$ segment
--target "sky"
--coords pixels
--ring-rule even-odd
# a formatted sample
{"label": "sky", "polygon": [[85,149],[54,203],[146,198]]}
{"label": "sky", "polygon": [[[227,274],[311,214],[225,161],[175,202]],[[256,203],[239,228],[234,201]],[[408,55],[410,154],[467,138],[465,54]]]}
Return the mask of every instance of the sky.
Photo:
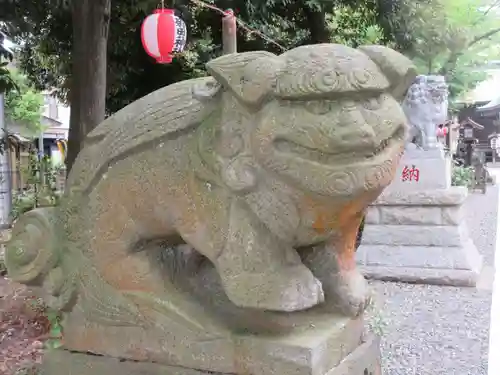
{"label": "sky", "polygon": [[494,69],[487,71],[490,75],[488,79],[478,84],[476,88],[465,95],[465,101],[491,101],[500,96],[500,69]]}
{"label": "sky", "polygon": [[[2,46],[7,49],[11,50],[17,47],[17,45],[10,40],[7,35],[6,35],[2,32],[1,32],[3,39]],[[1,24],[1,20],[0,22]]]}

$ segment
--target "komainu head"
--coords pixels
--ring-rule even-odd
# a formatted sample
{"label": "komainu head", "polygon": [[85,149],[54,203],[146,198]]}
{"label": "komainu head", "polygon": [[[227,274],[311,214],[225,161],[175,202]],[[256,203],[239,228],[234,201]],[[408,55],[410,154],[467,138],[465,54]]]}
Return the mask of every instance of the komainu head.
{"label": "komainu head", "polygon": [[381,46],[362,46],[357,49],[335,44],[320,44],[299,47],[286,52],[279,56],[264,52],[254,52],[225,56],[208,63],[209,72],[233,95],[253,113],[254,122],[249,128],[254,157],[262,167],[284,177],[308,191],[331,196],[352,196],[368,191],[379,191],[390,183],[407,137],[407,127],[406,118],[399,103],[416,76],[416,72],[412,62],[394,50]]}

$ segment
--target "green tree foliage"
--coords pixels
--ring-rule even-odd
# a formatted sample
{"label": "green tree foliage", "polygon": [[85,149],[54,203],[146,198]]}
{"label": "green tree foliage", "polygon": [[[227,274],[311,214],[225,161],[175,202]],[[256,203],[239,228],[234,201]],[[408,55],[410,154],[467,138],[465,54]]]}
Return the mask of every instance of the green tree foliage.
{"label": "green tree foliage", "polygon": [[398,41],[402,48],[404,53],[412,57],[422,74],[438,74],[446,76],[447,80],[450,84],[451,99],[472,88],[486,78],[486,74],[477,69],[490,59],[498,59],[500,56],[495,48],[500,42],[500,24],[499,20],[500,0],[425,0],[423,1],[406,1],[395,17],[395,27]]}
{"label": "green tree foliage", "polygon": [[339,5],[334,7],[332,12],[327,14],[326,18],[328,30],[330,34],[330,41],[336,43],[348,45],[354,47],[365,44],[388,44],[388,40],[386,39],[382,28],[377,22],[377,9],[373,7],[366,7],[347,5]]}
{"label": "green tree foliage", "polygon": [[11,50],[5,46],[5,42],[6,36],[0,32],[0,92],[6,92],[17,88],[8,68],[8,62],[12,60],[13,55]]}
{"label": "green tree foliage", "polygon": [[13,90],[17,90],[17,88],[14,80],[12,77],[11,73],[8,68],[8,62],[4,61],[5,62],[0,62],[0,92],[7,92]]}
{"label": "green tree foliage", "polygon": [[[495,42],[499,41],[500,30],[496,8],[500,4],[500,0],[394,0],[390,1],[326,0],[207,0],[206,2],[223,9],[231,7],[248,28],[258,30],[277,43],[273,43],[242,27],[239,28],[238,47],[240,51],[263,49],[278,53],[298,45],[310,43],[335,42],[355,46],[368,43],[387,44],[405,53],[413,59],[423,74],[444,74],[450,84],[450,91],[452,99],[473,87],[486,77],[477,67],[490,58],[499,58]],[[172,64],[164,65],[156,64],[143,50],[140,40],[140,26],[143,20],[159,3],[155,0],[114,0],[112,4],[108,51],[107,113],[112,113],[134,100],[165,85],[205,74],[205,62],[221,53],[221,15],[190,0],[177,0],[174,5],[188,25],[189,35],[185,52],[176,58]],[[8,4],[2,11],[15,36],[23,40],[24,48],[21,58],[21,65],[38,89],[55,88],[63,99],[67,99],[71,81],[72,21],[70,9],[50,0],[31,1],[19,0]]]}
{"label": "green tree foliage", "polygon": [[[112,1],[108,54],[107,112],[112,113],[134,100],[165,85],[205,74],[205,62],[221,53],[221,15],[190,0],[177,0],[174,5],[188,25],[189,35],[185,52],[176,58],[172,64],[164,65],[156,64],[143,50],[140,39],[140,26],[145,17],[157,7],[159,1],[143,0]],[[328,42],[340,42],[355,46],[364,43],[388,43],[390,39],[381,22],[381,9],[378,1],[336,0],[257,0],[253,1],[233,0],[207,1],[221,9],[231,8],[236,10],[238,16],[249,28],[258,30],[286,49],[302,44]],[[16,35],[24,40],[24,48],[21,58],[21,65],[37,88],[56,87],[62,98],[67,99],[71,81],[71,61],[72,35],[70,11],[49,0],[32,1],[28,0],[18,0],[15,7],[4,10]],[[277,53],[282,52],[281,48],[240,26],[238,38],[238,51],[264,49]]]}
{"label": "green tree foliage", "polygon": [[27,133],[31,133],[35,134],[39,132],[41,128],[41,118],[42,114],[43,98],[42,94],[31,86],[26,76],[25,76],[15,69],[9,69],[9,73],[17,89],[8,90],[5,94],[5,112],[7,117],[12,121],[25,126]]}

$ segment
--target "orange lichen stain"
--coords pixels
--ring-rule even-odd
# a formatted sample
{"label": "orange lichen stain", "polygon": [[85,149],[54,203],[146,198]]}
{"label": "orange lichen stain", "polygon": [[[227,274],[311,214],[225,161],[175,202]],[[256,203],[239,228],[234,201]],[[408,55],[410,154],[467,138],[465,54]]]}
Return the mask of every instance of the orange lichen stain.
{"label": "orange lichen stain", "polygon": [[126,357],[136,361],[151,361],[151,356],[149,352],[148,348],[142,348],[138,345],[131,345],[130,347],[125,350],[125,353]]}
{"label": "orange lichen stain", "polygon": [[326,205],[322,202],[306,197],[304,201],[304,205],[311,210],[314,216],[314,220],[312,224],[312,228],[319,234],[324,234],[333,229],[337,229],[339,225],[338,216],[338,210],[331,206]]}
{"label": "orange lichen stain", "polygon": [[200,214],[202,214],[204,210],[205,202],[203,201],[203,197],[200,191],[200,183],[192,176],[186,178],[184,189],[180,190],[177,195],[178,204],[176,206],[179,211],[178,220],[177,224],[184,228],[194,228],[207,218],[200,218]]}
{"label": "orange lichen stain", "polygon": [[359,212],[359,203],[354,201],[343,207],[343,209],[338,217],[341,224],[340,231],[340,238],[336,241],[335,246],[337,254],[337,259],[340,270],[346,271],[354,269],[356,265],[355,258],[355,246],[358,229],[362,219],[362,212]]}
{"label": "orange lichen stain", "polygon": [[337,239],[332,239],[336,242],[332,244],[336,250],[338,263],[341,270],[346,271],[354,269],[356,265],[355,258],[355,247],[357,235],[366,207],[379,195],[380,191],[371,191],[353,200],[342,207],[339,212],[339,229],[340,235]]}
{"label": "orange lichen stain", "polygon": [[72,329],[71,332],[66,332],[65,347],[70,350],[84,352],[96,350],[96,348],[100,348],[104,340],[103,339],[102,334],[99,330],[87,325],[83,324],[83,328],[76,329]]}
{"label": "orange lichen stain", "polygon": [[311,209],[314,215],[314,219],[312,227],[318,234],[323,234],[334,231],[339,234],[331,238],[332,246],[336,252],[340,270],[347,271],[355,268],[355,245],[359,226],[362,220],[364,210],[374,198],[375,199],[379,194],[378,190],[373,192],[369,192],[346,203],[341,205],[330,205],[311,199],[306,200],[307,207]]}
{"label": "orange lichen stain", "polygon": [[332,222],[331,224],[330,219],[324,212],[318,212],[312,226],[315,231],[320,234],[324,234],[328,228],[332,226]]}
{"label": "orange lichen stain", "polygon": [[128,257],[114,262],[103,267],[102,274],[103,278],[109,283],[120,290],[129,291],[133,291],[151,293],[156,293],[161,292],[162,288],[157,286],[158,280],[155,280],[153,273],[149,274],[145,274],[145,271],[137,264],[138,260],[130,256]]}
{"label": "orange lichen stain", "polygon": [[[71,342],[67,343],[66,348],[67,349],[80,352],[89,352],[97,354],[104,355],[117,352],[117,344],[118,340],[113,338],[113,335],[104,327],[97,326],[93,324],[82,324],[82,328],[71,331]],[[140,349],[138,345],[126,343],[121,340],[118,351],[122,353],[121,357],[126,358],[131,360],[146,361],[150,360],[150,356],[148,353],[147,349]]]}

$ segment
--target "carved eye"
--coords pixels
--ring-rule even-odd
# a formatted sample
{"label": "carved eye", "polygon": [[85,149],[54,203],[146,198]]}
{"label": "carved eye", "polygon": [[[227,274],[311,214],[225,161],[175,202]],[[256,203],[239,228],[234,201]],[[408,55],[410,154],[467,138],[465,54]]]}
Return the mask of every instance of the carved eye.
{"label": "carved eye", "polygon": [[373,111],[376,110],[380,109],[382,104],[382,97],[378,97],[374,98],[370,98],[362,102],[362,105],[365,109]]}
{"label": "carved eye", "polygon": [[312,114],[321,115],[325,114],[331,111],[337,103],[330,101],[326,101],[318,100],[316,101],[310,101],[305,104],[305,109]]}

